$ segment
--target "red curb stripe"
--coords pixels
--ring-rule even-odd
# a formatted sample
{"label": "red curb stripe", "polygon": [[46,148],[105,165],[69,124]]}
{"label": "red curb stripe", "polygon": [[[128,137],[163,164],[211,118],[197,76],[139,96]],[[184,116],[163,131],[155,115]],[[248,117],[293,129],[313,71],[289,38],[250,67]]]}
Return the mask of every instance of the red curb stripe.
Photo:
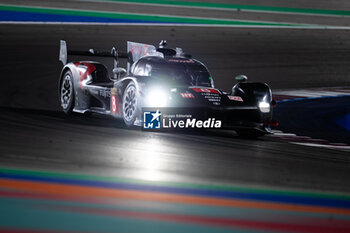
{"label": "red curb stripe", "polygon": [[105,188],[85,187],[80,186],[56,184],[41,182],[33,182],[4,179],[0,179],[0,187],[25,191],[70,197],[89,198],[106,198],[138,200],[171,203],[176,203],[211,206],[219,206],[243,208],[266,209],[291,211],[295,211],[317,213],[324,213],[346,215],[350,215],[350,210],[344,208],[326,207],[320,206],[300,205],[259,201],[245,201],[234,199],[225,199],[206,197],[200,197],[191,195],[167,194],[155,192],[122,190]]}
{"label": "red curb stripe", "polygon": [[259,221],[241,220],[224,218],[220,218],[201,216],[170,214],[146,212],[118,211],[120,210],[110,210],[94,208],[74,207],[59,207],[59,209],[71,212],[87,213],[107,216],[126,217],[128,218],[143,219],[161,221],[166,221],[186,223],[194,224],[209,225],[234,228],[243,228],[259,230],[267,230],[289,232],[314,233],[350,233],[350,221],[340,221],[342,224],[333,224],[333,226],[320,226],[316,220],[312,223],[316,225],[281,223]]}

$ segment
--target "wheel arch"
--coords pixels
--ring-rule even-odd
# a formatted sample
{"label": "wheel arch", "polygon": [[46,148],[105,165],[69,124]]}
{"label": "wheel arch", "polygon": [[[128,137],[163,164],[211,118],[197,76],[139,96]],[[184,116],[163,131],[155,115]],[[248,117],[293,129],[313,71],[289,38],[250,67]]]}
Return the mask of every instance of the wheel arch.
{"label": "wheel arch", "polygon": [[241,97],[246,97],[255,98],[257,97],[255,93],[254,95],[254,91],[264,93],[264,92],[268,94],[268,98],[270,102],[272,99],[272,93],[271,89],[268,84],[259,82],[245,82],[243,83],[238,83],[233,86],[231,92],[232,95],[240,95],[238,96],[244,95]]}
{"label": "wheel arch", "polygon": [[134,82],[135,85],[137,89],[137,91],[141,91],[139,82],[138,82],[137,78],[131,77],[127,77],[123,79],[122,78],[120,86],[121,90],[122,95],[123,94],[126,88],[129,84],[130,82]]}
{"label": "wheel arch", "polygon": [[[273,114],[272,99],[273,101],[272,93],[271,89],[268,84],[259,82],[240,82],[242,83],[237,83],[232,89],[232,93],[230,94],[237,96],[241,96],[246,104],[250,106],[254,106],[258,107],[258,122],[265,123],[263,124],[267,126],[269,122],[271,122]],[[259,106],[261,102],[266,102],[270,104],[269,107],[269,111],[263,112]]]}

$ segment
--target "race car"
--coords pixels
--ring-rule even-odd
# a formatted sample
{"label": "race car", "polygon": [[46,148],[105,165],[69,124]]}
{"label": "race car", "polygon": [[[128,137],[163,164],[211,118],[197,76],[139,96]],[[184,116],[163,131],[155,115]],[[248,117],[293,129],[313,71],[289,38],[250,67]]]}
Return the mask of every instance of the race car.
{"label": "race car", "polygon": [[[143,126],[143,108],[167,108],[184,109],[189,112],[200,113],[206,117],[210,116],[223,121],[223,128],[235,130],[242,137],[258,137],[270,132],[269,126],[272,122],[272,108],[275,102],[272,98],[271,90],[266,83],[248,82],[246,76],[240,75],[235,78],[235,82],[230,91],[225,91],[215,88],[213,79],[205,65],[188,54],[184,53],[181,48],[168,48],[166,41],[162,40],[158,47],[151,45],[132,42],[127,42],[127,52],[120,52],[114,48],[109,52],[96,51],[92,49],[85,51],[77,51],[67,50],[67,43],[61,39],[59,59],[64,65],[59,78],[59,92],[60,104],[63,110],[67,114],[74,112],[80,113],[93,112],[112,116],[118,118],[122,118],[126,126]],[[66,63],[68,55],[103,57],[109,57],[114,59],[114,66],[111,77],[108,70],[104,64],[94,61],[78,61]],[[127,59],[127,65],[126,69],[118,66],[119,59]]]}

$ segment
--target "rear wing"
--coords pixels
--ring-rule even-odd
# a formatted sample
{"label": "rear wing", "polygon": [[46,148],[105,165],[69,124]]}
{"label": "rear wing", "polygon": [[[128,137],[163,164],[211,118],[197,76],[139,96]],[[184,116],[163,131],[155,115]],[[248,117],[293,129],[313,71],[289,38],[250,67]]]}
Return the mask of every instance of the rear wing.
{"label": "rear wing", "polygon": [[[118,62],[118,58],[127,59],[128,63],[127,71],[129,74],[130,66],[141,58],[145,56],[155,56],[164,58],[164,53],[158,50],[160,49],[166,50],[166,41],[162,40],[160,44],[158,49],[154,46],[152,45],[133,42],[127,41],[127,52],[121,52],[117,51],[117,49],[113,47],[110,52],[102,51],[96,51],[92,49],[85,51],[67,50],[67,46],[66,41],[62,40],[60,42],[60,47],[59,60],[65,65],[67,62],[67,56],[70,55],[86,56],[101,57],[109,57],[114,58],[114,68],[117,68]],[[176,56],[183,56],[184,54],[181,48],[176,48],[176,52],[174,49]]]}
{"label": "rear wing", "polygon": [[128,54],[124,52],[118,52],[116,48],[114,47],[112,48],[110,52],[104,51],[96,51],[93,49],[89,49],[88,51],[68,50],[67,51],[67,46],[66,41],[62,40],[60,42],[60,50],[59,59],[63,64],[64,66],[67,62],[67,55],[89,56],[98,57],[109,57],[113,58],[117,60],[119,58],[128,58]]}
{"label": "rear wing", "polygon": [[114,59],[114,68],[117,68],[118,64],[118,58],[121,58],[128,59],[130,55],[127,54],[129,53],[122,52],[118,52],[116,48],[114,47],[112,48],[110,52],[104,51],[96,51],[93,49],[89,49],[88,51],[68,50],[67,51],[67,46],[66,41],[62,40],[60,40],[60,48],[59,59],[62,63],[64,65],[68,64],[67,63],[68,55],[86,56],[99,57],[109,57]]}

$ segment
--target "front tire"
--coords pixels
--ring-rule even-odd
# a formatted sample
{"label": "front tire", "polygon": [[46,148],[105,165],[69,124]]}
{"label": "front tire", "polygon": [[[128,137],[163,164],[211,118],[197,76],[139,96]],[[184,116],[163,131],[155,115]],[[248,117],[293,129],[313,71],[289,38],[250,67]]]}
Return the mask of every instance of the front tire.
{"label": "front tire", "polygon": [[123,96],[122,108],[123,118],[124,121],[127,127],[132,127],[136,119],[137,113],[137,109],[138,99],[137,90],[136,86],[134,82],[130,82],[125,89]]}
{"label": "front tire", "polygon": [[74,107],[74,103],[75,99],[74,96],[74,92],[73,79],[72,74],[70,70],[69,70],[65,72],[62,79],[60,87],[60,98],[61,106],[65,114],[69,115],[71,114]]}

